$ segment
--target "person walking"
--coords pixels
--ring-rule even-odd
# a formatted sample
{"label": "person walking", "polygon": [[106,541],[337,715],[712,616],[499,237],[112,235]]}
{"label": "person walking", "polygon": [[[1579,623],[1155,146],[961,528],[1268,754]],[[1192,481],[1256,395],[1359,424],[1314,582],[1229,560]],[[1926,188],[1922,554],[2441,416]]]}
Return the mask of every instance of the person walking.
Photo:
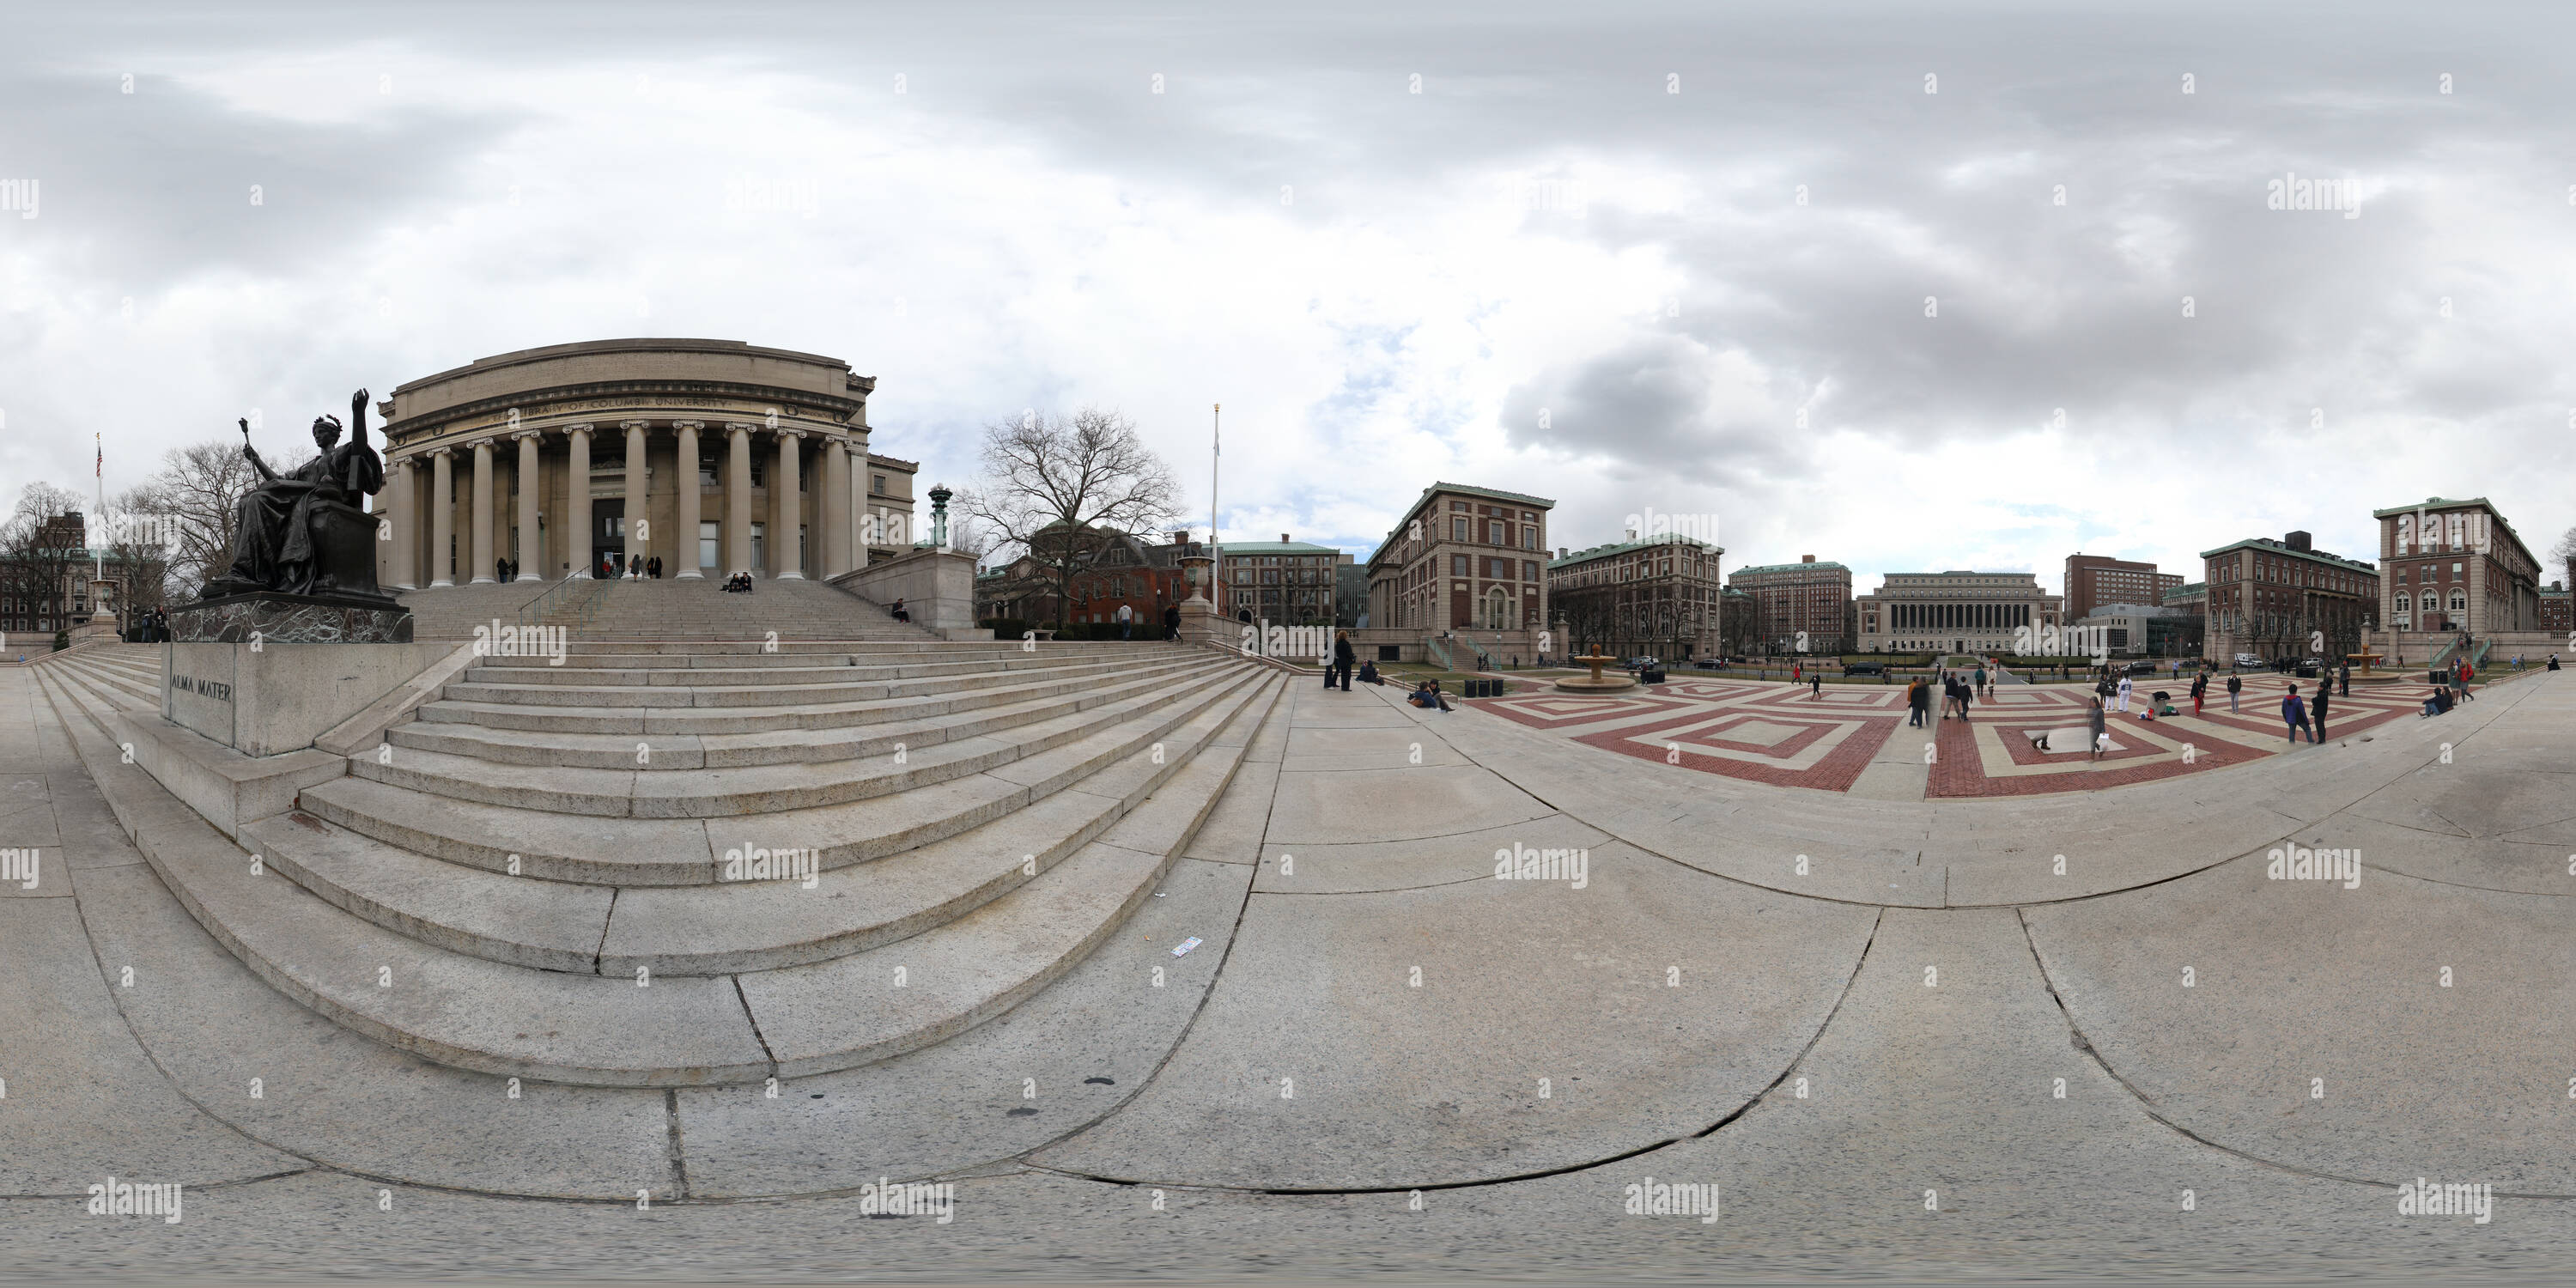
{"label": "person walking", "polygon": [[2205,673],[2195,677],[2189,691],[2193,704],[2195,717],[2199,717],[2202,713],[2203,704],[2208,684],[2208,677]]}
{"label": "person walking", "polygon": [[1988,673],[1982,659],[1973,671],[1974,687],[1977,694],[1982,696],[1987,694],[1989,680]]}
{"label": "person walking", "polygon": [[2455,686],[2459,701],[2474,701],[2471,683],[2475,671],[2464,657],[2457,663],[2457,682]]}
{"label": "person walking", "polygon": [[2106,709],[2102,697],[2097,693],[2090,701],[2088,716],[2090,759],[2097,762],[2102,756],[2108,743]]}
{"label": "person walking", "polygon": [[1821,671],[1808,676],[1811,689],[1811,701],[1817,701],[1821,699]]}
{"label": "person walking", "polygon": [[2118,710],[2122,713],[2128,712],[2132,694],[2133,679],[2124,673],[2117,682]]}
{"label": "person walking", "polygon": [[1975,686],[1962,679],[1958,692],[1958,716],[1964,722],[1969,719],[1971,705],[1976,696]]}
{"label": "person walking", "polygon": [[2351,668],[2349,662],[2344,662],[2338,672],[2339,697],[2350,698],[2350,686]]}
{"label": "person walking", "polygon": [[2313,740],[2320,743],[2327,735],[2327,722],[2330,694],[2333,684],[2331,679],[2321,678],[2319,687],[2312,704]]}
{"label": "person walking", "polygon": [[2280,708],[2288,728],[2288,741],[2295,746],[2300,733],[2308,733],[2311,744],[2315,743],[2314,733],[2309,730],[2304,706],[2295,684],[2291,684]]}
{"label": "person walking", "polygon": [[1325,686],[1328,691],[1333,688],[1336,674],[1339,678],[1341,690],[1346,693],[1350,692],[1351,680],[1356,660],[1355,652],[1346,629],[1337,632],[1333,648],[1332,661],[1325,674]]}
{"label": "person walking", "polygon": [[[1909,683],[1907,694],[1909,714],[1908,727],[1917,728],[1925,727],[1929,703],[1928,680],[1923,677],[1917,677]],[[2552,665],[2556,664],[2553,656]]]}
{"label": "person walking", "polygon": [[1163,616],[1167,642],[1177,642],[1180,638],[1180,611],[1177,605],[1166,605]]}
{"label": "person walking", "polygon": [[2231,673],[2228,679],[2227,686],[2231,714],[2241,714],[2239,706],[2239,698],[2242,686],[2242,680],[2240,675]]}
{"label": "person walking", "polygon": [[1133,611],[1130,605],[1121,603],[1116,612],[1115,617],[1120,629],[1120,640],[1125,641],[1132,639],[1133,621]]}

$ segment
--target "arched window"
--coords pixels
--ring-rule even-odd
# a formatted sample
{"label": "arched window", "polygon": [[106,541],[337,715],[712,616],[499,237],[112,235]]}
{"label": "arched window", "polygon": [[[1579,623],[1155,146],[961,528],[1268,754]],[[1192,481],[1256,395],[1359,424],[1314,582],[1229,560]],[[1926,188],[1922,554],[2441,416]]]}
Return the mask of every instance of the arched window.
{"label": "arched window", "polygon": [[2396,596],[2394,603],[2394,612],[2401,614],[2409,613],[2411,609],[2411,602],[2408,595],[2402,593]]}
{"label": "arched window", "polygon": [[2455,588],[2450,595],[2450,611],[2454,613],[2465,612],[2468,605],[2464,591]]}

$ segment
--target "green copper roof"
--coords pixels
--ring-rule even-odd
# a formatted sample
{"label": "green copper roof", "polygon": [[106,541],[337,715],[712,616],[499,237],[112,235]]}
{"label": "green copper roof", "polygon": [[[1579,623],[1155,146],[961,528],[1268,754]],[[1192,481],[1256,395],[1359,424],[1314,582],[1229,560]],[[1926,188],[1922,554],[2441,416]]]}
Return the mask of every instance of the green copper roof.
{"label": "green copper roof", "polygon": [[1722,555],[1724,549],[1715,545],[1676,535],[1659,536],[1603,545],[1573,552],[1561,558],[1549,560],[1547,566],[1551,571],[1602,558],[1646,549],[1685,545]]}
{"label": "green copper roof", "polygon": [[1811,563],[1802,563],[1740,567],[1728,576],[1804,570],[1833,570],[1848,573],[1850,569],[1838,562],[1823,561]]}

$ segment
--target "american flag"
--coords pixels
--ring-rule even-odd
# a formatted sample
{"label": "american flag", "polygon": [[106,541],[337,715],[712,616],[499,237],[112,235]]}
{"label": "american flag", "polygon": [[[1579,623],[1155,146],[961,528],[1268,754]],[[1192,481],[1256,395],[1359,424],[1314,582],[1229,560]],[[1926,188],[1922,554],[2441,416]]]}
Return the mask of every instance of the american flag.
{"label": "american flag", "polygon": [[93,435],[96,442],[97,453],[94,465],[94,474],[103,479],[103,433]]}

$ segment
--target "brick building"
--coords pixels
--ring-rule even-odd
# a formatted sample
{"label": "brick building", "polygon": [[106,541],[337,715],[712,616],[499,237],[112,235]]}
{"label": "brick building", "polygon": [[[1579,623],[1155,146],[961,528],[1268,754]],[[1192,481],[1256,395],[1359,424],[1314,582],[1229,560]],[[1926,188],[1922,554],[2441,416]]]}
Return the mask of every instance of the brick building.
{"label": "brick building", "polygon": [[2375,589],[2378,620],[2395,631],[2423,633],[2467,632],[2473,636],[2540,629],[2539,562],[2487,499],[2451,500],[2432,497],[2417,505],[2375,511],[2384,566]]}
{"label": "brick building", "polygon": [[1757,606],[1762,631],[1752,641],[1755,648],[1778,653],[1794,652],[1802,632],[1810,653],[1838,653],[1850,649],[1856,633],[1851,571],[1844,565],[1806,555],[1796,564],[1741,567],[1726,579],[1729,586],[1749,594]]}
{"label": "brick building", "polygon": [[1160,624],[1164,608],[1190,597],[1180,557],[1196,546],[1185,532],[1175,532],[1164,542],[1104,529],[1095,529],[1098,553],[1071,577],[1071,604],[1059,612],[1057,569],[1026,553],[1010,563],[978,572],[975,585],[975,614],[979,621],[1006,619],[1034,622],[1065,621],[1076,623],[1112,622],[1120,605],[1132,607],[1136,622]]}
{"label": "brick building", "polygon": [[2378,570],[2370,563],[2314,550],[2310,533],[2293,530],[2282,539],[2252,538],[2202,552],[2206,600],[2203,657],[2224,664],[2241,652],[2267,659],[2310,656],[2321,634],[2324,654],[2335,658],[2357,651],[2374,610]]}
{"label": "brick building", "polygon": [[2554,581],[2537,593],[2539,629],[2563,636],[2576,631],[2576,611],[2571,611],[2571,592],[2563,581]]}
{"label": "brick building", "polygon": [[1684,658],[1716,652],[1721,649],[1722,547],[1679,536],[1663,535],[1561,553],[1546,568],[1548,595],[1568,634],[1567,649],[1598,648],[1618,656],[1650,655]]}
{"label": "brick building", "polygon": [[1548,591],[1541,567],[1548,549],[1546,524],[1554,502],[1545,498],[1439,481],[1426,489],[1368,558],[1369,610],[1373,629],[1435,634],[1447,630],[1538,633],[1550,621]]}
{"label": "brick building", "polygon": [[2077,553],[2066,558],[2063,588],[2065,620],[2077,621],[2091,614],[2097,608],[2112,604],[2153,606],[2161,603],[2166,592],[2185,584],[2181,575],[2158,573],[2156,564]]}
{"label": "brick building", "polygon": [[1218,611],[1225,617],[1281,625],[1330,625],[1334,622],[1337,581],[1335,568],[1344,555],[1336,548],[1292,541],[1284,532],[1277,543],[1224,542],[1220,547]]}

